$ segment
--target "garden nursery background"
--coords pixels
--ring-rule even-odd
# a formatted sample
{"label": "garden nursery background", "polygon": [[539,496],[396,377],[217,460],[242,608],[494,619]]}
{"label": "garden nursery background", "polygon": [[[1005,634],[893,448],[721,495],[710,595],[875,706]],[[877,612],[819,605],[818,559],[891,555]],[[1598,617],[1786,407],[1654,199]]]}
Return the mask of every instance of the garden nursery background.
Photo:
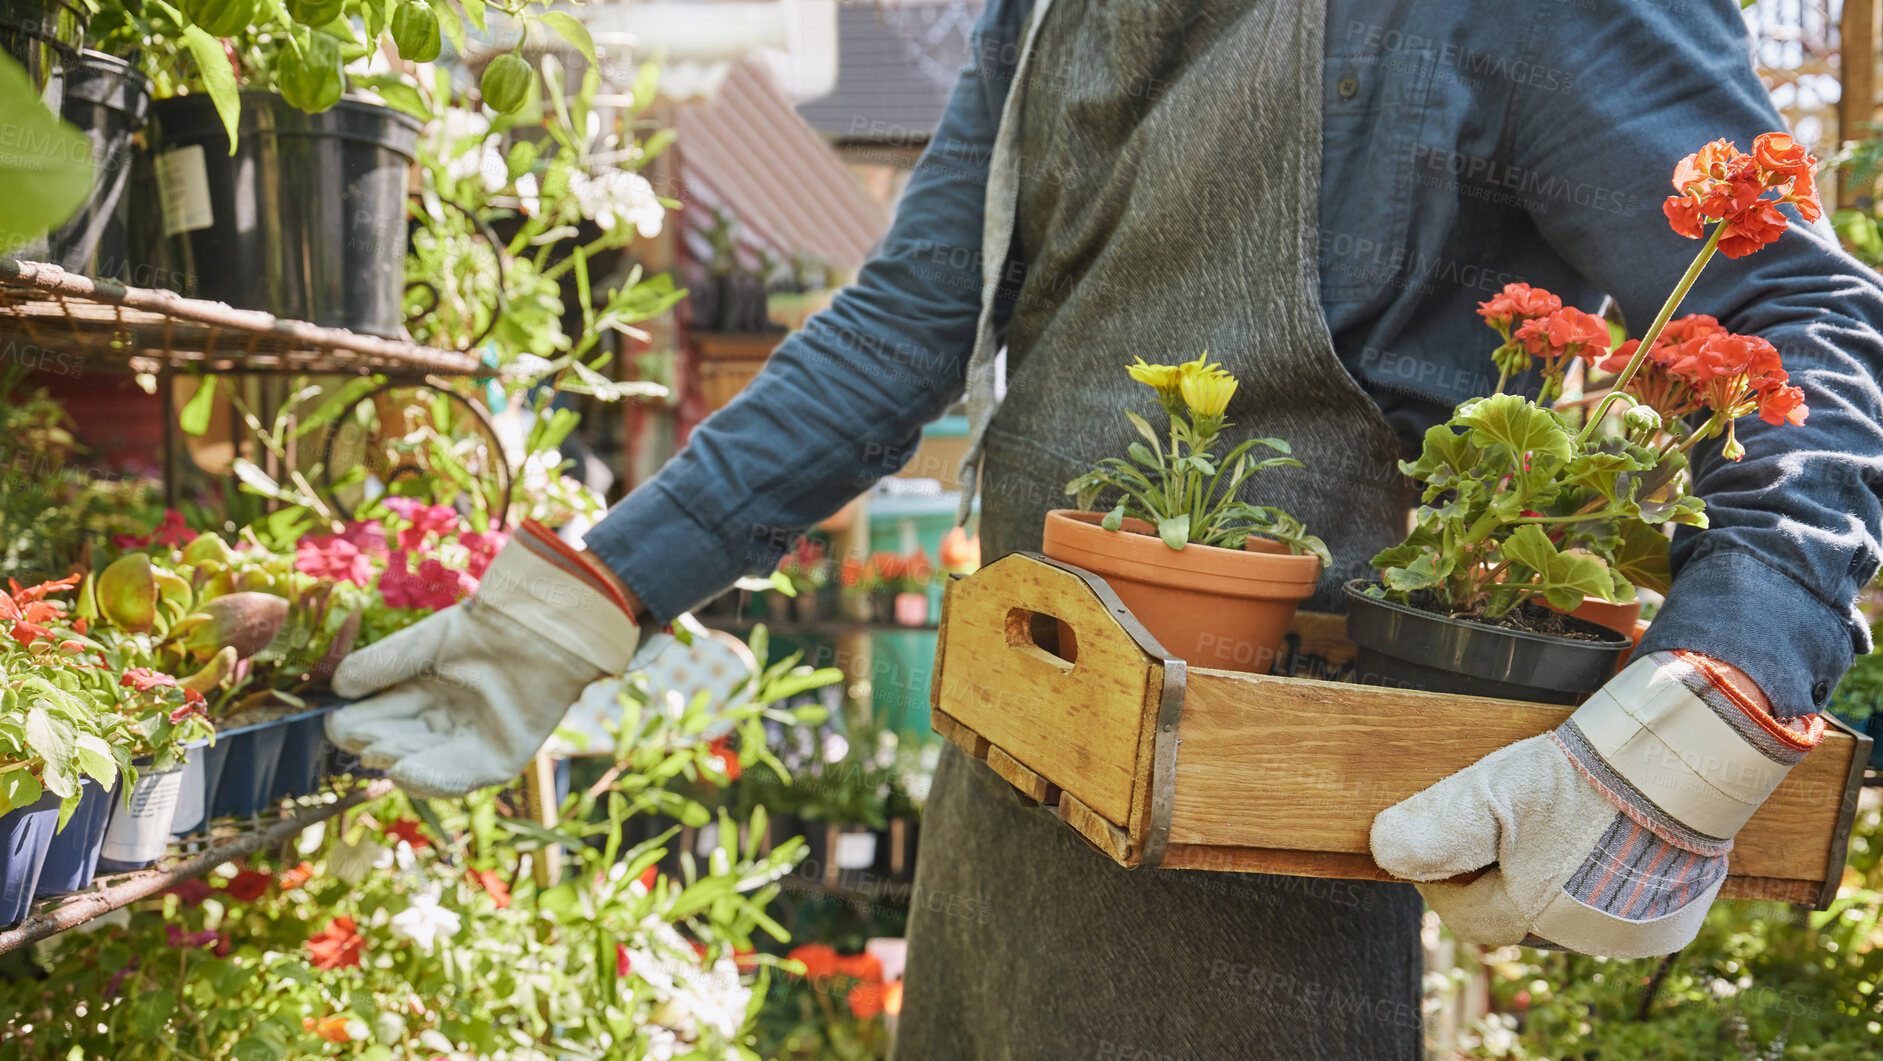
{"label": "garden nursery background", "polygon": [[[573,541],[747,386],[779,342],[852,278],[882,234],[969,50],[976,0],[612,0],[0,0],[0,491],[0,842],[0,1058],[887,1058],[901,1002],[905,924],[915,903],[975,920],[980,899],[919,893],[913,883],[924,801],[940,750],[929,701],[943,586],[980,566],[974,520],[955,528],[968,420],[958,408],[928,427],[896,473],[799,538],[769,578],[749,579],[675,624],[676,643],[646,671],[592,687],[517,782],[454,800],[412,798],[326,741],[327,681],[339,659],[466,597],[519,523],[533,518]],[[1863,1058],[1883,1054],[1883,789],[1866,787],[1850,832],[1848,866],[1825,910],[1762,902],[1717,903],[1697,941],[1669,959],[1631,961],[1462,944],[1427,913],[1424,1011],[1364,1016],[1419,1024],[1435,1057]],[[1744,6],[1760,71],[1796,138],[1823,160],[1818,191],[1851,252],[1881,263],[1876,0],[1756,0]],[[1849,726],[1883,737],[1883,657],[1860,658],[1832,705]],[[1258,984],[1300,998],[1305,1020],[1329,1005],[1308,984]]]}

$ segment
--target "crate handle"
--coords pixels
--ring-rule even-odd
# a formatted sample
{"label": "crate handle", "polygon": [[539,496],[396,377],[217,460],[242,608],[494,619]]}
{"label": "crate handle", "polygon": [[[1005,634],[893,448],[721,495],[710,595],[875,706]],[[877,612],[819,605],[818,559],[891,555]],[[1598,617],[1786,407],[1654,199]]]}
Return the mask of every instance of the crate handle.
{"label": "crate handle", "polygon": [[1063,673],[1069,673],[1075,668],[1077,659],[1077,639],[1069,624],[1053,616],[1021,607],[1012,607],[1007,614],[1005,624],[1005,640],[1010,647]]}

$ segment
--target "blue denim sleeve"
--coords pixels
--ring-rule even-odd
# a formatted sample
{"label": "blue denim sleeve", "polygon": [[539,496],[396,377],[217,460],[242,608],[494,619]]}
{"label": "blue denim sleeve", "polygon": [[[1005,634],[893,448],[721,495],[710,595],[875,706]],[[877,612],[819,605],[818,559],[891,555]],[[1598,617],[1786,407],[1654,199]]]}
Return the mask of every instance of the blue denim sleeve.
{"label": "blue denim sleeve", "polygon": [[[1781,240],[1737,261],[1717,256],[1677,313],[1710,313],[1735,332],[1763,336],[1776,346],[1811,410],[1805,426],[1770,426],[1753,416],[1736,423],[1747,453],[1739,463],[1722,459],[1718,441],[1695,450],[1696,491],[1707,501],[1708,529],[1681,529],[1674,541],[1675,583],[1641,650],[1694,650],[1737,665],[1761,685],[1780,717],[1812,712],[1824,705],[1856,652],[1870,649],[1870,633],[1853,602],[1880,564],[1878,484],[1883,478],[1883,403],[1876,377],[1883,358],[1883,288],[1877,275],[1842,252],[1825,224],[1806,227],[1795,217]],[[1749,150],[1758,133],[1786,128],[1748,62],[1749,42],[1736,3],[1659,5],[1603,0],[1597,3],[1540,5],[1531,55],[1580,72],[1571,91],[1531,91],[1513,100],[1508,126],[1514,160],[1537,178],[1590,186],[1592,201],[1632,204],[1627,211],[1555,206],[1531,214],[1541,234],[1564,258],[1618,299],[1632,334],[1640,335],[1700,246],[1671,232],[1661,212],[1675,162],[1710,140],[1726,138]]]}
{"label": "blue denim sleeve", "polygon": [[795,536],[907,462],[924,424],[940,415],[960,394],[980,312],[983,203],[987,168],[1027,5],[998,0],[989,4],[972,36],[971,55],[932,141],[915,166],[884,244],[831,305],[782,343],[752,385],[693,432],[685,449],[611,511],[586,537],[587,547],[615,571],[662,624],[747,574],[769,571]]}

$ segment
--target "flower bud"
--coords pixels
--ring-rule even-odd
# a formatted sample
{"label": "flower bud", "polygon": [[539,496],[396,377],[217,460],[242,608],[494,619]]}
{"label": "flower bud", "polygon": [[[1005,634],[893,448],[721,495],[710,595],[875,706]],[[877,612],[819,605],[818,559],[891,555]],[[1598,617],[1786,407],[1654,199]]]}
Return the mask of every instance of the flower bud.
{"label": "flower bud", "polygon": [[1658,430],[1661,426],[1662,419],[1659,413],[1649,406],[1636,404],[1630,407],[1623,413],[1623,424],[1629,432]]}

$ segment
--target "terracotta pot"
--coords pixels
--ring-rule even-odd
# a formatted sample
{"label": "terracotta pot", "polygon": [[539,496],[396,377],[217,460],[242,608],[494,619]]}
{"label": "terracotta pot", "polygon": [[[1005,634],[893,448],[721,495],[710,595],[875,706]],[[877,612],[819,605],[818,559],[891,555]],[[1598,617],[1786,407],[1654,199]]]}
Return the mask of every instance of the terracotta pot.
{"label": "terracotta pot", "polygon": [[1055,509],[1046,516],[1043,550],[1048,557],[1084,568],[1104,578],[1127,607],[1165,649],[1190,665],[1262,673],[1271,669],[1300,602],[1312,595],[1320,574],[1320,560],[1310,555],[1293,555],[1281,543],[1251,536],[1243,551],[1191,544],[1178,551],[1168,548],[1146,522],[1128,518],[1120,532],[1101,528],[1102,513]]}
{"label": "terracotta pot", "polygon": [[1567,613],[1573,617],[1594,623],[1629,637],[1635,637],[1635,629],[1641,610],[1640,600],[1630,604],[1618,604],[1606,602],[1596,598],[1586,598],[1583,604]]}

